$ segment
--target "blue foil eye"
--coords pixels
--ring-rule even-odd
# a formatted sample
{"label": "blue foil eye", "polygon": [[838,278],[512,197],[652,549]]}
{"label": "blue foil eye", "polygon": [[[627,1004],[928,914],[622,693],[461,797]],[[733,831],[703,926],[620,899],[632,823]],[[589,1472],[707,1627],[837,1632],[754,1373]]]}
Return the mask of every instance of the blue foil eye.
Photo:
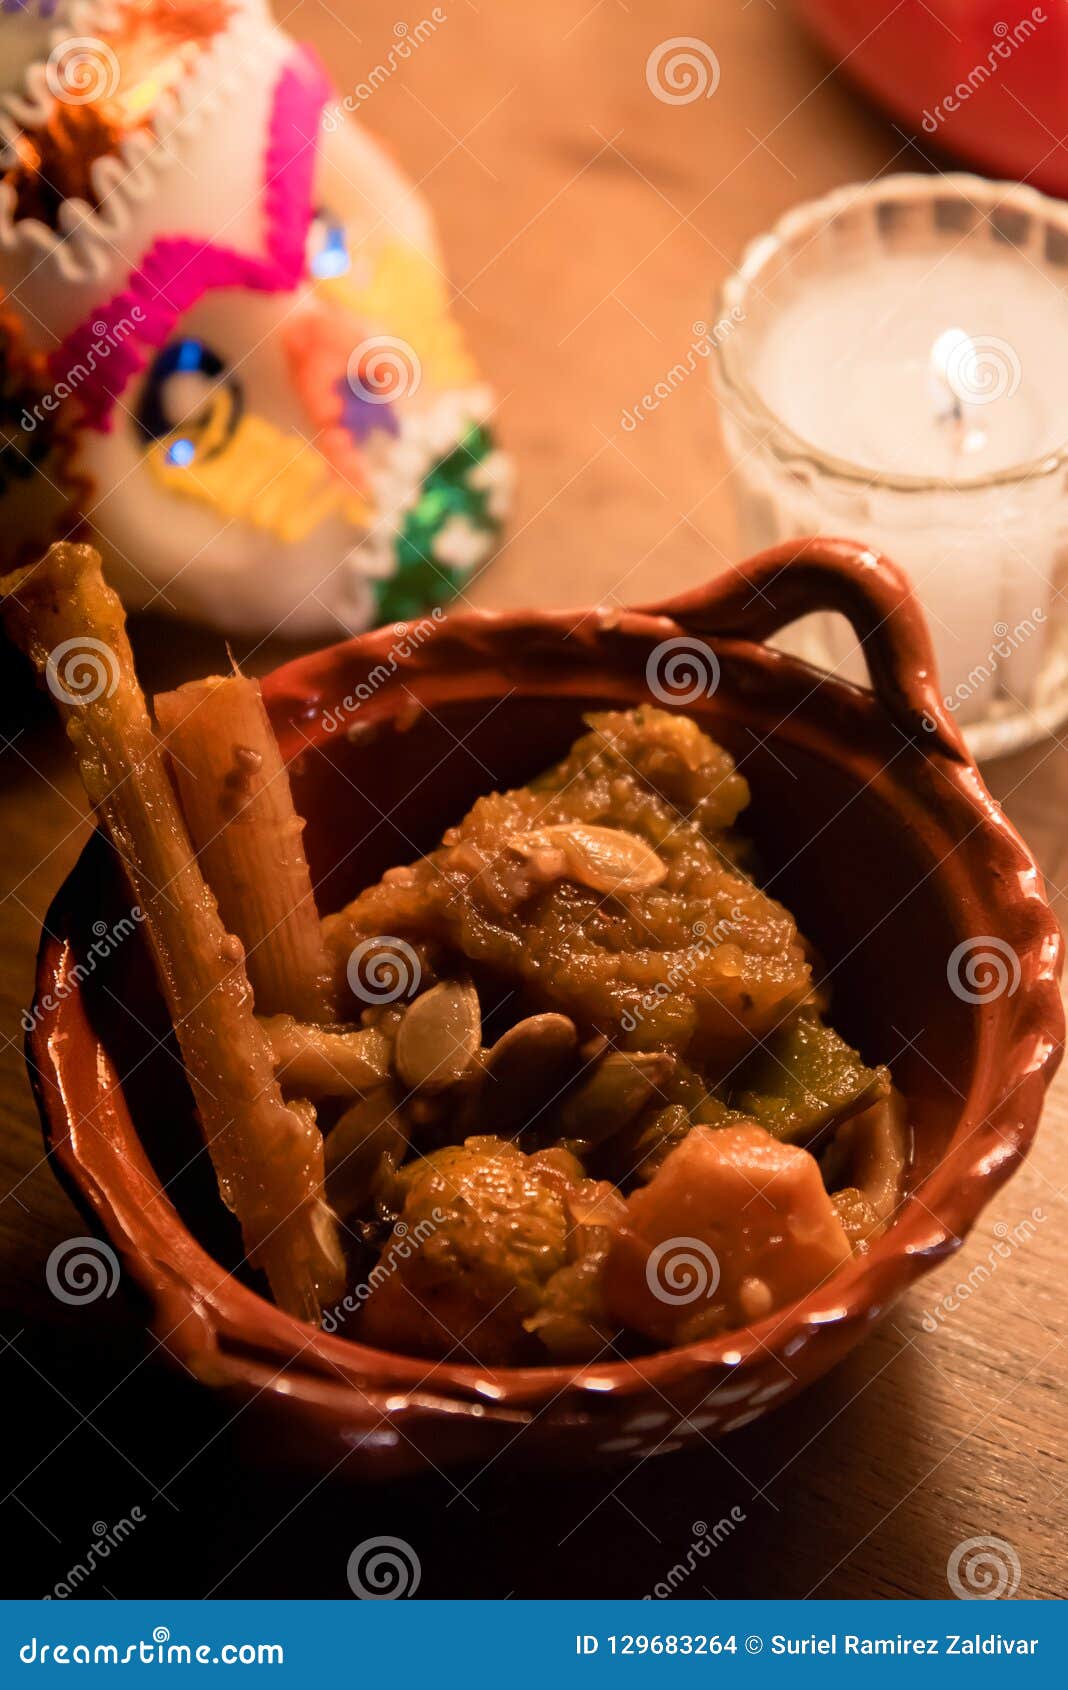
{"label": "blue foil eye", "polygon": [[346,273],[350,269],[351,261],[345,227],[328,213],[321,210],[314,220],[309,238],[308,268],[317,279],[330,279]]}
{"label": "blue foil eye", "polygon": [[[232,398],[227,439],[236,427],[242,408],[242,390],[235,377],[227,377],[227,366],[217,353],[196,338],[181,338],[170,343],[158,354],[146,379],[136,420],[139,433],[146,444],[151,444],[184,427],[188,430],[172,442],[167,452],[167,461],[182,468],[192,461],[198,449],[196,433],[200,416],[190,406],[191,391],[195,395],[197,377],[203,382],[205,409],[223,384]],[[181,376],[181,395],[170,391],[170,383]]]}
{"label": "blue foil eye", "polygon": [[[184,340],[176,344],[174,351],[174,370],[184,372],[221,373],[221,362],[200,342],[193,340]],[[209,371],[207,367],[209,360],[218,365],[218,369]]]}

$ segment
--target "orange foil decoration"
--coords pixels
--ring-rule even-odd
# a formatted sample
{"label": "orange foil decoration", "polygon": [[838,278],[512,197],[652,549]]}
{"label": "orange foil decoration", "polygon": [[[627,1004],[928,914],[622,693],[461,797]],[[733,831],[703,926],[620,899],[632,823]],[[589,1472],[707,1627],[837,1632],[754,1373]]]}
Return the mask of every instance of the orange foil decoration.
{"label": "orange foil decoration", "polygon": [[[62,45],[53,56],[55,95],[44,123],[18,132],[9,143],[14,158],[1,178],[15,189],[15,220],[35,218],[56,229],[60,206],[68,199],[81,199],[96,209],[99,203],[92,181],[92,165],[100,158],[114,154],[124,135],[152,128],[151,115],[161,94],[181,82],[192,60],[227,24],[232,10],[226,0],[130,0],[117,29],[94,44],[100,63],[89,67],[75,54],[70,59],[71,100],[63,100],[65,65]],[[77,77],[89,73],[100,83],[100,96],[88,99]]]}

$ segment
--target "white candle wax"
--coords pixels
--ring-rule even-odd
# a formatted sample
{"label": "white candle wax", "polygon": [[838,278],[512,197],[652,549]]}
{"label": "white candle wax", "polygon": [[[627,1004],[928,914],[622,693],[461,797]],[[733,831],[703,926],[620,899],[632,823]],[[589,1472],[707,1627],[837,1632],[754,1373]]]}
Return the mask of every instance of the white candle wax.
{"label": "white candle wax", "polygon": [[[1060,447],[1068,431],[1068,300],[1051,277],[1016,253],[978,255],[950,250],[942,254],[904,255],[851,266],[803,283],[772,316],[756,348],[751,371],[752,386],[789,429],[821,451],[878,474],[924,476],[966,482],[1022,464]],[[932,391],[932,355],[948,330],[962,330],[962,346],[949,367],[965,416],[965,437],[941,416],[938,393]]]}
{"label": "white candle wax", "polygon": [[[725,433],[735,464],[735,489],[747,550],[810,533],[843,534],[884,552],[908,570],[928,613],[943,690],[962,726],[1038,706],[1068,549],[1068,517],[1061,474],[1035,474],[1035,465],[1053,462],[1068,441],[1068,229],[1052,242],[1036,216],[1042,196],[1025,195],[1032,231],[1016,245],[996,236],[1000,198],[1026,192],[964,178],[890,178],[789,215],[773,236],[753,245],[722,304],[744,314],[720,353]],[[863,660],[841,619],[827,619],[818,630],[818,655],[851,679],[865,679]],[[966,226],[940,214],[959,179]],[[812,628],[787,642],[813,657]],[[982,211],[983,192],[995,203],[993,217]]]}

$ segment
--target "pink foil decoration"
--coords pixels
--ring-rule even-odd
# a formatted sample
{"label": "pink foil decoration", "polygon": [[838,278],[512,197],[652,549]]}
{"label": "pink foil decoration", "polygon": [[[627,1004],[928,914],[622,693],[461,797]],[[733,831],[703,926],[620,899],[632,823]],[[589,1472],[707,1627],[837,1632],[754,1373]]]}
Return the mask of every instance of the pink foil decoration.
{"label": "pink foil decoration", "polygon": [[[282,71],[275,90],[264,162],[265,258],[188,237],[158,239],[130,276],[126,288],[99,307],[53,351],[48,362],[54,379],[60,383],[79,365],[88,372],[77,390],[86,426],[109,433],[116,401],[133,377],[148,364],[148,355],[141,347],[158,348],[165,343],[179,318],[209,291],[240,286],[267,293],[293,290],[304,273],[306,242],[312,215],[312,189],[320,115],[332,87],[314,50],[302,46],[298,59]],[[94,350],[101,341],[113,343],[106,361]],[[129,335],[130,319],[137,323],[136,337]],[[136,308],[144,317],[131,317]]]}

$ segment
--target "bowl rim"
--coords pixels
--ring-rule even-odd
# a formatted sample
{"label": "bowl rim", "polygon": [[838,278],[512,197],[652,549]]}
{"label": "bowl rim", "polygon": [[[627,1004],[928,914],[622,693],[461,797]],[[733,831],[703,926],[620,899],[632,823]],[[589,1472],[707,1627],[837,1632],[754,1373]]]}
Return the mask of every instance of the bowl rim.
{"label": "bowl rim", "polygon": [[[108,1055],[89,1024],[68,935],[87,852],[60,888],[45,919],[26,1054],[50,1157],[78,1204],[116,1247],[151,1305],[151,1325],[160,1343],[214,1384],[247,1384],[268,1355],[278,1368],[268,1386],[329,1401],[351,1420],[361,1397],[375,1417],[409,1408],[455,1411],[465,1405],[497,1419],[549,1410],[556,1421],[604,1394],[619,1399],[666,1390],[697,1370],[724,1381],[750,1365],[791,1356],[823,1328],[852,1328],[876,1318],[917,1276],[960,1245],[981,1210],[1027,1152],[1065,1039],[1059,984],[1063,944],[1030,852],[986,789],[940,699],[925,625],[902,572],[858,543],[819,540],[778,546],[684,597],[645,610],[507,611],[466,610],[447,616],[399,670],[412,685],[429,674],[461,687],[472,666],[508,661],[537,668],[554,651],[576,676],[595,671],[594,656],[607,646],[610,665],[619,644],[701,639],[715,653],[754,668],[767,685],[810,683],[824,713],[863,735],[891,735],[912,778],[921,773],[950,808],[967,811],[989,873],[985,908],[1002,911],[1019,947],[1020,988],[978,1009],[976,1062],[986,1050],[986,1086],[976,1082],[960,1106],[945,1154],[873,1249],[839,1268],[824,1285],[738,1332],[632,1358],[494,1368],[401,1355],[306,1326],[221,1268],[188,1230],[148,1162],[120,1087],[107,1083]],[[264,678],[264,694],[287,759],[322,728],[327,686],[365,663],[372,669],[398,639],[389,625],[291,661]],[[771,630],[801,613],[798,607],[844,609],[865,637],[875,692],[830,677],[762,643]],[[90,1114],[133,1136],[132,1155],[96,1165],[78,1141]],[[89,1036],[97,1098],[76,1121],[76,1050]],[[561,678],[548,668],[542,682],[545,693],[557,692]],[[790,730],[805,738],[803,717]]]}

